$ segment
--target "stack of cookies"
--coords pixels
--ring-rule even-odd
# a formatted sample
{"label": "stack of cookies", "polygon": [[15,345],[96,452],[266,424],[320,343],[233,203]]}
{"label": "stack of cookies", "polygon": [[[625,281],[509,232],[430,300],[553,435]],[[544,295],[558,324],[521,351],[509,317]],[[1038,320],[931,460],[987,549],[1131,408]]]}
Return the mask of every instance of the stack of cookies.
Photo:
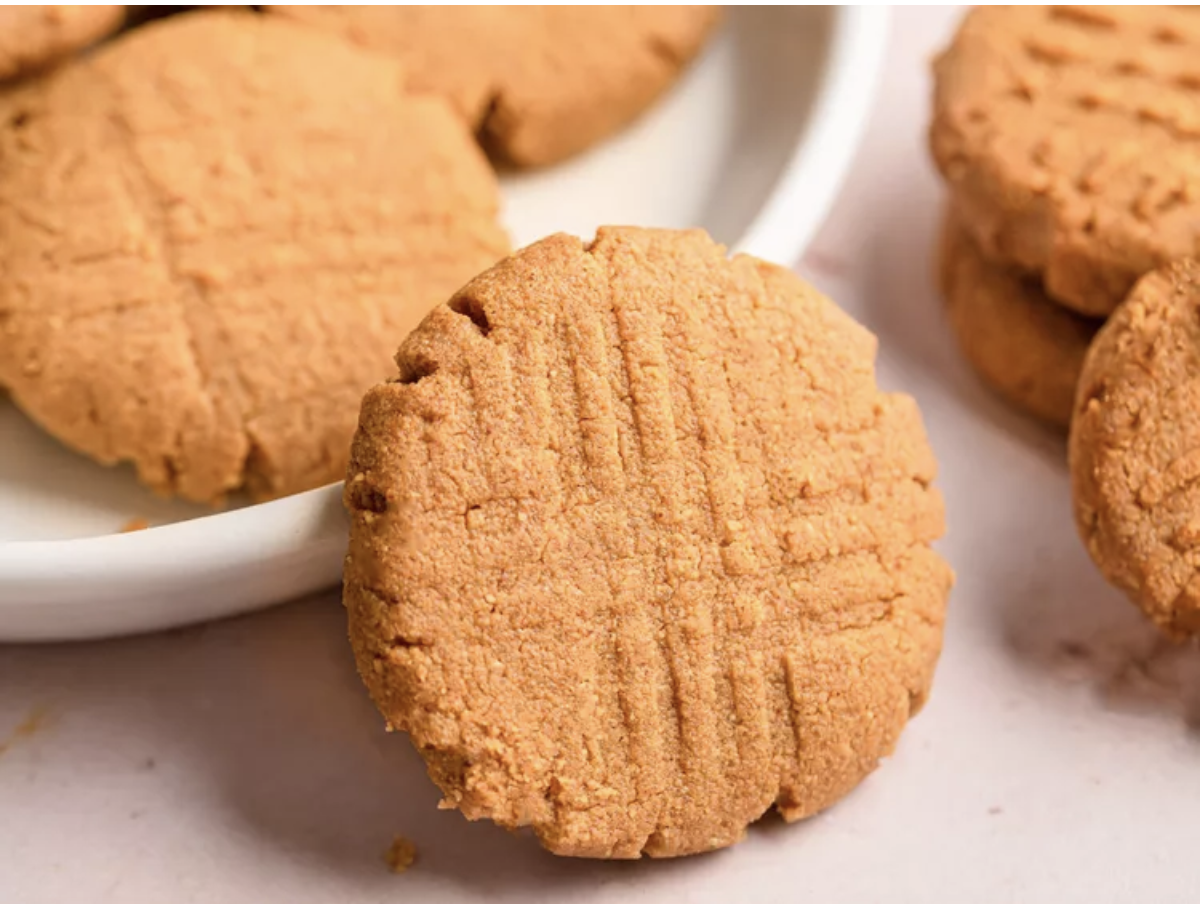
{"label": "stack of cookies", "polygon": [[1143,274],[1173,259],[1197,252],[1200,224],[1200,15],[1185,7],[1008,7],[975,9],[967,15],[949,48],[937,59],[931,145],[935,161],[951,192],[942,250],[941,275],[955,330],[969,359],[989,383],[1022,409],[1065,428],[1070,422],[1073,392],[1090,338]]}
{"label": "stack of cookies", "polygon": [[941,280],[954,329],[969,360],[988,383],[1028,413],[1070,430],[1069,457],[1077,526],[1098,568],[1168,633],[1179,637],[1200,628],[1200,370],[1200,267],[1189,258],[1200,253],[1200,15],[1191,7],[1006,7],[973,9],[936,65],[931,150],[951,195],[941,248]]}
{"label": "stack of cookies", "polygon": [[132,462],[141,480],[161,493],[209,503],[241,490],[263,500],[340,480],[362,393],[391,374],[394,349],[431,308],[511,249],[499,219],[500,193],[487,151],[517,165],[550,164],[601,139],[646,109],[700,49],[718,17],[704,7],[451,8],[347,7],[189,12],[134,26],[88,54],[71,55],[122,27],[124,7],[40,7],[0,12],[0,384],[32,419],[63,442],[102,463]]}

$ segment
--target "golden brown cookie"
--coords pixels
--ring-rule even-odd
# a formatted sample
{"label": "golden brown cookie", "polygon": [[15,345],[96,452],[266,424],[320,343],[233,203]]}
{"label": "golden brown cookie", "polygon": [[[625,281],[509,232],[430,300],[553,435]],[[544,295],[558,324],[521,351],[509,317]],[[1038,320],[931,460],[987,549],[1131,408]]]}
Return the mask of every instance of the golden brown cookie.
{"label": "golden brown cookie", "polygon": [[517,165],[534,166],[555,162],[587,147],[620,128],[652,104],[698,52],[720,16],[717,6],[270,6],[265,9],[344,35],[358,44],[399,57],[409,69],[415,85],[445,96],[470,122],[490,149]]}
{"label": "golden brown cookie", "polygon": [[1087,356],[1080,382],[1069,447],[1075,513],[1078,529],[1095,563],[1109,580],[1122,589],[1166,632],[1179,635],[1200,630],[1200,409],[1200,264],[1188,259],[1146,275],[1100,331]]}
{"label": "golden brown cookie", "polygon": [[1035,281],[986,261],[953,212],[947,212],[940,251],[940,279],[950,323],[966,359],[989,386],[1019,409],[1064,429],[1070,424],[1076,385],[1087,349],[1101,321],[1085,318],[1053,303]]}
{"label": "golden brown cookie", "polygon": [[350,633],[362,676],[389,725],[408,732],[452,808],[511,827],[529,825],[555,853],[591,857],[676,856],[732,845],[774,804],[788,821],[809,816],[841,798],[891,752],[907,720],[926,700],[938,654],[951,571],[928,545],[943,532],[943,501],[931,484],[936,467],[914,400],[875,387],[875,338],[791,273],[745,255],[731,259],[702,232],[607,228],[589,245],[561,234],[527,247],[472,281],[411,334],[398,352],[399,378],[366,393],[344,493],[353,520],[344,583]]}
{"label": "golden brown cookie", "polygon": [[0,7],[0,81],[24,75],[52,64],[116,31],[124,21],[125,7],[120,5],[31,5]]}
{"label": "golden brown cookie", "polygon": [[1174,258],[1198,252],[1200,242],[1200,16],[1191,7],[1030,7],[979,7],[968,14],[954,40],[935,65],[936,87],[931,142],[935,159],[973,236],[990,258],[1043,274],[1048,294],[1082,313],[1095,316],[1111,313],[1140,275]]}
{"label": "golden brown cookie", "polygon": [[0,98],[0,378],[23,409],[59,439],[102,462],[133,461],[143,481],[163,492],[208,501],[244,485],[257,497],[279,496],[342,477],[361,393],[391,371],[390,352],[435,303],[506,252],[506,239],[495,221],[499,190],[485,160],[459,120],[440,99],[405,95],[399,65],[306,27],[247,13],[200,12],[169,18],[131,32],[98,52]]}

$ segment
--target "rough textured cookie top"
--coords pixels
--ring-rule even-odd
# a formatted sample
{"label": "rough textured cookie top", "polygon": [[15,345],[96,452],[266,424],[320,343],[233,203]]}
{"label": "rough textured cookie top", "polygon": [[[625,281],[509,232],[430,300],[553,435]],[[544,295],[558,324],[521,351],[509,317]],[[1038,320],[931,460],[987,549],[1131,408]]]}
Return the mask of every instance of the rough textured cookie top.
{"label": "rough textured cookie top", "polygon": [[485,160],[454,113],[438,98],[406,96],[399,64],[311,29],[255,14],[204,12],[179,16],[137,29],[92,55],[0,96],[0,380],[29,414],[58,437],[103,462],[133,460],[143,480],[164,491],[206,501],[246,484],[259,496],[277,495],[336,480],[343,472],[358,401],[366,387],[387,376],[394,347],[430,308],[508,250],[495,218],[499,191]]}
{"label": "rough textured cookie top", "polygon": [[398,56],[410,70],[414,84],[448,98],[494,150],[521,165],[544,165],[575,153],[623,125],[648,106],[672,82],[682,67],[697,53],[719,16],[719,7],[683,6],[273,6],[266,9],[342,34],[362,45]]}
{"label": "rough textured cookie top", "polygon": [[1163,629],[1175,634],[1200,631],[1200,425],[1200,264],[1188,259],[1145,277],[1099,333],[1088,355],[1081,380],[1069,448],[1077,526],[1094,560],[1105,576],[1129,593]]}
{"label": "rough textured cookie top", "polygon": [[1103,315],[1115,308],[1138,277],[1162,263],[1200,250],[1200,14],[1192,7],[979,7],[968,14],[952,45],[939,60],[931,147],[964,213],[964,223],[990,255],[1042,272],[1050,294],[1083,313]]}
{"label": "rough textured cookie top", "polygon": [[124,19],[125,7],[120,5],[27,5],[0,7],[0,81],[24,75],[53,63],[117,30]]}
{"label": "rough textured cookie top", "polygon": [[936,467],[913,400],[876,390],[873,337],[788,271],[746,256],[732,258],[701,233],[605,228],[590,247],[561,234],[526,248],[471,282],[408,337],[398,355],[399,379],[371,390],[364,400],[345,491],[353,521],[344,592],[359,669],[388,722],[409,732],[450,802],[470,816],[533,827],[545,845],[558,853],[607,857],[683,855],[731,844],[774,803],[789,820],[809,815],[839,799],[891,751],[906,720],[925,700],[939,648],[950,570],[928,545],[943,529],[942,499],[930,485]]}

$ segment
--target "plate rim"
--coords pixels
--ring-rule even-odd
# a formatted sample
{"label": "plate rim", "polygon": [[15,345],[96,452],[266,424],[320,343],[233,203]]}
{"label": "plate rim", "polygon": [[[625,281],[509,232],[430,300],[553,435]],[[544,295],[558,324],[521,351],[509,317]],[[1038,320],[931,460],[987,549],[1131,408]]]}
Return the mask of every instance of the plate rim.
{"label": "plate rim", "polygon": [[[338,584],[345,549],[346,519],[341,503],[342,482],[287,497],[134,532],[63,540],[16,540],[0,543],[0,642],[60,641],[122,636],[176,627],[258,610]],[[881,7],[847,6],[833,8],[829,42],[812,111],[767,199],[731,252],[750,254],[793,267],[827,217],[866,130],[887,48],[891,11]],[[169,581],[210,582],[215,574],[230,580],[244,574],[243,586],[200,613],[193,609],[175,610],[168,593],[152,607],[121,606],[122,589]],[[293,560],[293,578],[270,587],[248,579],[262,562],[276,558]],[[98,607],[98,595],[110,602]]]}

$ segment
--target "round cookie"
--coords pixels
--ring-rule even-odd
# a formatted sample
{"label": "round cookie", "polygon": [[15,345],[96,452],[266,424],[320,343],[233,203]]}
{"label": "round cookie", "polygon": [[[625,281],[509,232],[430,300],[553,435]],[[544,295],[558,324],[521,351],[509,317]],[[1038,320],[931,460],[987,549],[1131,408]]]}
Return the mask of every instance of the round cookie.
{"label": "round cookie", "polygon": [[361,393],[391,372],[394,348],[429,309],[508,250],[496,218],[499,190],[487,162],[454,113],[441,99],[406,95],[399,64],[314,30],[250,13],[198,12],[165,19],[127,34],[91,55],[0,97],[0,381],[29,415],[65,443],[104,463],[132,461],[143,481],[164,493],[211,501],[243,486],[258,499],[282,495],[342,478]]}
{"label": "round cookie", "polygon": [[1112,312],[1142,273],[1200,249],[1200,16],[1186,7],[1028,7],[977,7],[967,15],[953,42],[934,64],[936,85],[931,136],[932,152],[968,228],[989,258],[1043,274],[1047,294],[1085,315],[1102,316]]}
{"label": "round cookie", "polygon": [[116,31],[125,19],[125,7],[121,5],[32,5],[28,6],[7,6],[0,8],[0,81],[15,78],[46,67]]}
{"label": "round cookie", "polygon": [[951,571],[929,546],[943,531],[942,497],[930,486],[936,468],[914,400],[876,389],[873,337],[795,275],[745,255],[731,259],[702,232],[607,228],[589,245],[559,234],[524,249],[473,280],[407,338],[397,356],[400,377],[365,394],[344,494],[352,521],[344,594],[359,671],[389,725],[408,732],[451,808],[510,827],[531,826],[545,846],[558,854],[619,858],[686,855],[732,844],[774,804],[788,821],[808,816],[839,800],[891,752],[907,720],[926,700],[938,654]]}
{"label": "round cookie", "polygon": [[491,151],[519,166],[552,164],[585,148],[622,127],[653,103],[701,48],[720,16],[717,6],[272,6],[265,9],[338,33],[366,47],[395,55],[407,65],[415,85],[446,97],[468,119]]}
{"label": "round cookie", "polygon": [[1066,429],[1070,424],[1076,386],[1085,355],[1100,322],[1080,316],[1053,303],[1035,283],[986,260],[953,213],[948,213],[944,224],[939,265],[941,287],[951,325],[964,356],[985,383],[1018,408],[1046,422]]}
{"label": "round cookie", "polygon": [[1200,631],[1200,408],[1200,263],[1188,259],[1146,275],[1099,333],[1085,360],[1069,446],[1076,523],[1090,555],[1107,579],[1124,590],[1166,632],[1179,635]]}

